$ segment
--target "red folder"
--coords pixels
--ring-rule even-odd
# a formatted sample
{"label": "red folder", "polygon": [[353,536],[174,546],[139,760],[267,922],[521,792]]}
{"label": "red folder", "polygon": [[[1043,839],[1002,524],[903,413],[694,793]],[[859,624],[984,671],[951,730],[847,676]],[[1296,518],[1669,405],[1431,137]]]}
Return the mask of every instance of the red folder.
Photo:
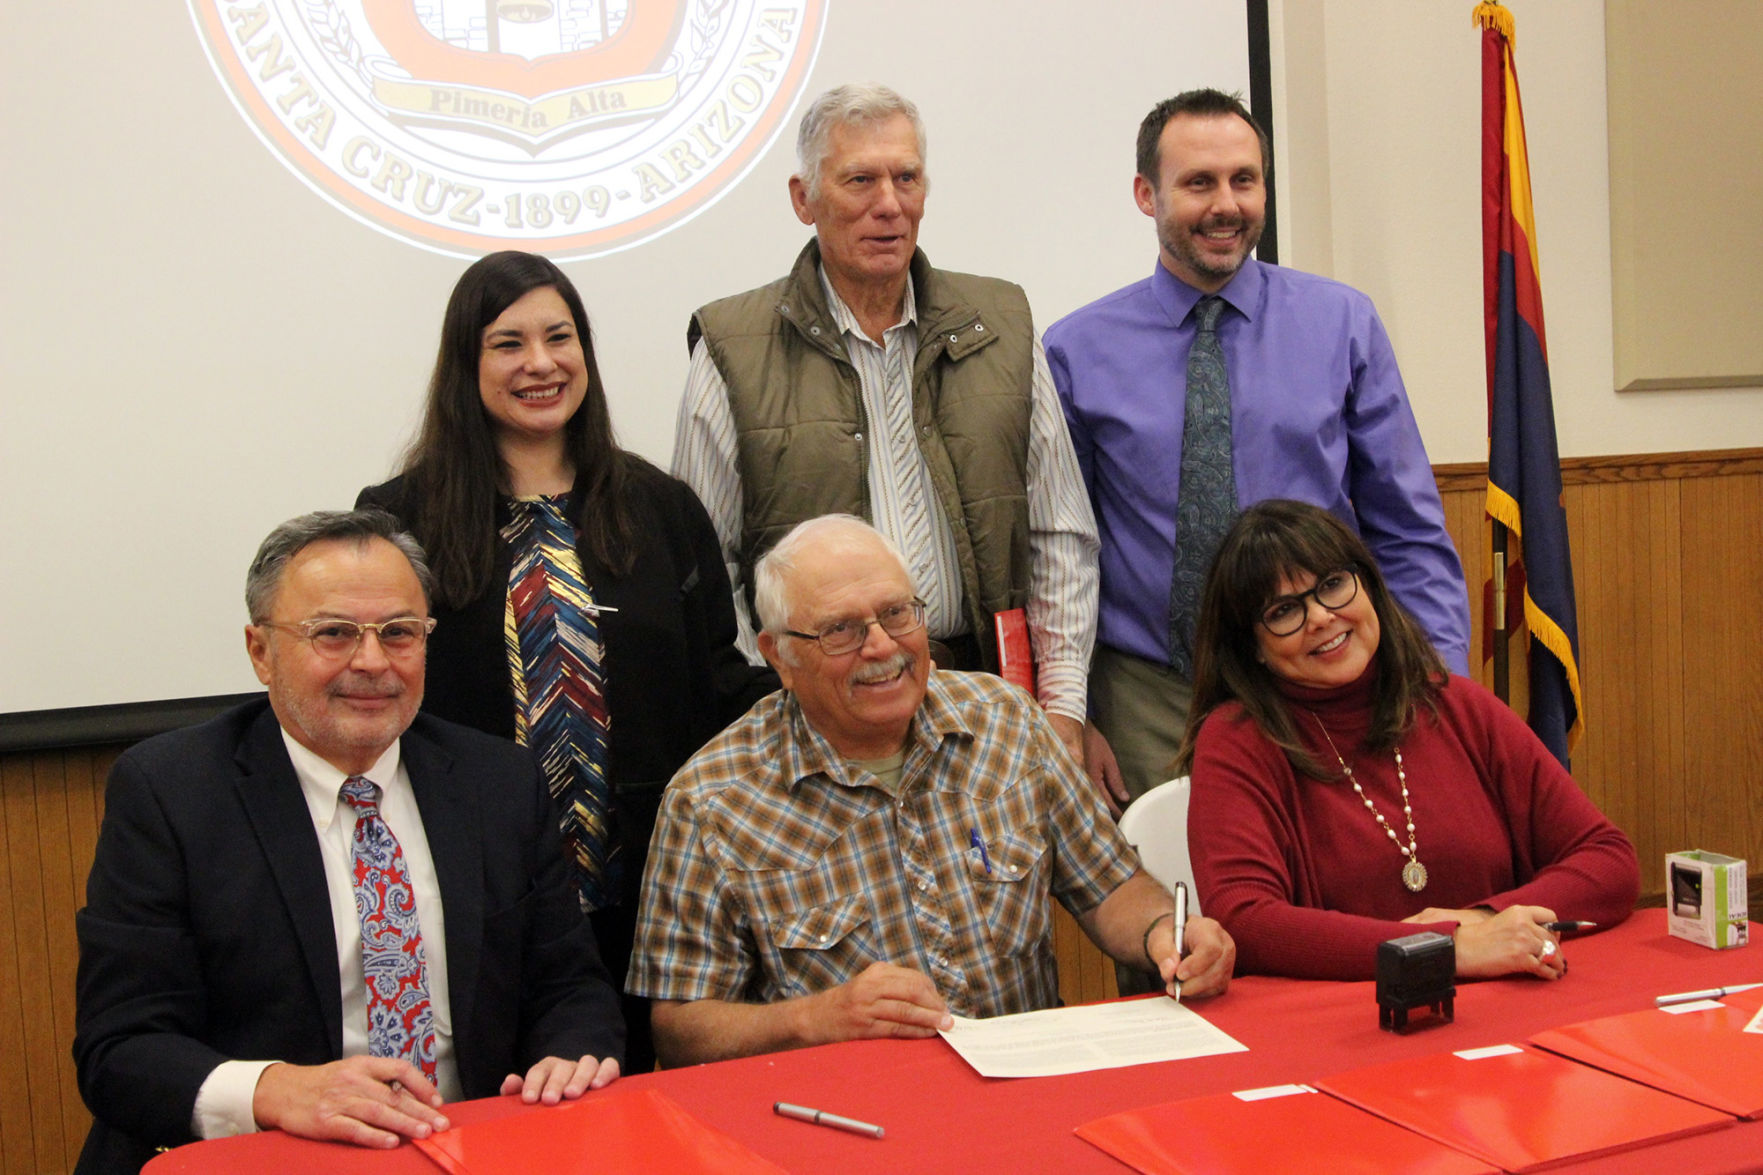
{"label": "red folder", "polygon": [[999,655],[999,675],[1035,695],[1035,670],[1025,611],[1022,607],[994,613],[994,626]]}
{"label": "red folder", "polygon": [[532,1175],[601,1175],[619,1171],[702,1172],[723,1175],[784,1175],[783,1169],[755,1154],[744,1145],[696,1119],[663,1094],[653,1090],[629,1090],[613,1087],[560,1106],[544,1107],[485,1122],[459,1126],[413,1143],[448,1175]]}
{"label": "red folder", "polygon": [[1674,1012],[1656,1008],[1547,1030],[1531,1038],[1531,1043],[1575,1060],[1743,1118],[1763,1118],[1763,1035],[1744,1033],[1745,1026],[1763,1003],[1763,990],[1738,996],[1716,1008]]}
{"label": "red folder", "polygon": [[1102,1117],[1078,1127],[1074,1133],[1144,1175],[1214,1175],[1219,1172],[1328,1172],[1343,1175],[1491,1175],[1496,1168],[1307,1087],[1290,1085],[1277,1094],[1266,1091],[1198,1097]]}
{"label": "red folder", "polygon": [[1318,1087],[1373,1113],[1512,1172],[1536,1171],[1567,1161],[1636,1148],[1654,1142],[1734,1124],[1731,1116],[1535,1048],[1503,1047],[1420,1057],[1360,1069],[1318,1081]]}

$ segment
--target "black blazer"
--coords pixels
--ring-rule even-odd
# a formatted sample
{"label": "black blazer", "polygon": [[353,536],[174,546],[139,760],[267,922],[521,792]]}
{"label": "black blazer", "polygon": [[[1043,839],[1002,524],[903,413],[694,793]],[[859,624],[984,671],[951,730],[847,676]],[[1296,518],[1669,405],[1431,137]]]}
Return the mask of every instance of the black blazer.
{"label": "black blazer", "polygon": [[[619,824],[626,863],[623,903],[634,911],[661,789],[696,751],[780,683],[771,669],[750,665],[738,650],[732,593],[713,525],[700,502],[687,485],[639,459],[633,460],[627,493],[635,519],[636,554],[629,574],[615,577],[582,543],[576,548],[597,603],[617,610],[599,615],[599,631],[605,647],[605,695],[610,717],[607,774],[617,794]],[[424,711],[510,739],[515,733],[514,703],[503,632],[512,553],[499,542],[490,590],[457,610],[435,610],[439,623],[428,644]],[[355,505],[381,507],[413,526],[414,506],[403,477],[362,490]],[[510,516],[500,502],[494,519],[485,521],[499,531]],[[578,486],[571,520],[580,532],[581,495]]]}
{"label": "black blazer", "polygon": [[[318,840],[273,711],[260,699],[199,726],[154,737],[126,751],[111,772],[85,907],[79,913],[75,1057],[81,1093],[95,1117],[77,1171],[134,1171],[160,1146],[188,1142],[194,1099],[203,1080],[222,1060],[259,1058],[314,1065],[341,1059],[342,1028],[336,941]],[[402,739],[401,753],[415,793],[441,890],[455,1055],[466,1098],[495,1095],[503,1078],[548,1055],[622,1057],[625,1027],[568,875],[549,798],[530,755],[504,742],[420,714]]]}

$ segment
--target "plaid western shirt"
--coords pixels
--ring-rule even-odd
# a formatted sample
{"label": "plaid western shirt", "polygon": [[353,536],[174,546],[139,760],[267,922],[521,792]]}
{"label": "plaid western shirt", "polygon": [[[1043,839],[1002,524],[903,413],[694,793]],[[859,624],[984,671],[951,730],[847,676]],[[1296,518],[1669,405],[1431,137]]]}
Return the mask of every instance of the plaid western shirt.
{"label": "plaid western shirt", "polygon": [[764,1003],[808,995],[850,980],[872,962],[885,960],[929,975],[954,1013],[984,1017],[1056,1006],[1058,996],[1048,891],[1074,913],[1093,909],[1138,869],[1138,861],[1028,695],[990,675],[932,671],[926,697],[910,727],[899,785],[891,792],[881,779],[845,761],[805,719],[792,693],[775,693],[705,747],[668,785],[651,849],[627,990],[650,998]]}

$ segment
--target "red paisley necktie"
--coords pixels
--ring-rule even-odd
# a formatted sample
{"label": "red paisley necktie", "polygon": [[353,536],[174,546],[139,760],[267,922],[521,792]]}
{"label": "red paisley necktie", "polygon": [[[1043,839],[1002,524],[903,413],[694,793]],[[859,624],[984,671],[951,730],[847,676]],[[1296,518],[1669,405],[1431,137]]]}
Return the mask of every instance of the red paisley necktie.
{"label": "red paisley necktie", "polygon": [[361,930],[362,954],[368,999],[368,1034],[370,1055],[405,1059],[420,1069],[432,1083],[435,1079],[435,1038],[424,955],[413,890],[400,845],[379,812],[379,786],[357,775],[346,780],[340,792],[357,814],[352,853],[355,902]]}

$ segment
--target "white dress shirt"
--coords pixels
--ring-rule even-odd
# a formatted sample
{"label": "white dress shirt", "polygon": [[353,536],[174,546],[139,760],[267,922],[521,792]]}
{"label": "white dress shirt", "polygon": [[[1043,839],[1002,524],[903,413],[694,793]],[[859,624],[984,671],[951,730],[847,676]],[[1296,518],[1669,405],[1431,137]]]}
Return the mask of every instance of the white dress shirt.
{"label": "white dress shirt", "polygon": [[[353,885],[352,845],[357,813],[339,794],[347,776],[291,737],[284,728],[282,735],[317,833],[326,878],[338,955],[337,961],[342,1005],[342,1056],[368,1055],[367,998],[360,930]],[[463,1096],[453,1051],[445,944],[444,912],[433,861],[409,778],[401,762],[399,742],[394,742],[363,776],[381,787],[380,814],[398,841],[413,888],[425,956],[436,1048],[436,1084],[444,1100],[453,1101]],[[254,1091],[263,1071],[277,1060],[223,1061],[203,1082],[194,1105],[191,1130],[202,1139],[257,1131],[253,1110]]]}
{"label": "white dress shirt", "polygon": [[[1030,588],[1026,612],[1036,664],[1038,697],[1045,709],[1083,721],[1086,714],[1087,670],[1096,632],[1098,533],[1039,337],[1033,339],[1033,372],[1026,487],[1030,530]],[[918,339],[914,290],[908,280],[901,321],[885,331],[880,345],[864,334],[821,270],[821,285],[860,380],[864,411],[869,421],[867,474],[873,524],[904,550],[919,592],[927,602],[927,627],[934,638],[966,631],[954,534],[932,487],[919,446],[893,443],[885,422],[902,407],[910,419],[912,377]],[[740,646],[751,661],[761,662],[739,560],[743,500],[727,386],[701,339],[694,345],[676,433],[672,472],[693,488],[707,509],[720,539],[734,591]],[[913,540],[913,517],[928,517],[930,535]]]}

